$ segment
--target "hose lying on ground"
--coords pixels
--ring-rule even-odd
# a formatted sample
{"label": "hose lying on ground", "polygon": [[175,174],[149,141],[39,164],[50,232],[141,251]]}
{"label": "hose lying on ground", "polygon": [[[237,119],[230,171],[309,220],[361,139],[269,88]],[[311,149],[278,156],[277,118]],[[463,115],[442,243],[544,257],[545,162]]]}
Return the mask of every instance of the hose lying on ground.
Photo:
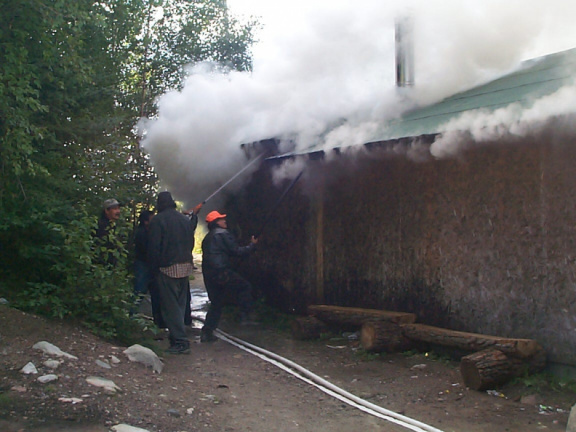
{"label": "hose lying on ground", "polygon": [[442,431],[429,425],[386,409],[360,398],[336,386],[310,371],[291,361],[274,353],[249,343],[219,330],[214,333],[221,339],[270,363],[276,366],[298,378],[316,387],[322,391],[358,409],[416,432],[442,432]]}

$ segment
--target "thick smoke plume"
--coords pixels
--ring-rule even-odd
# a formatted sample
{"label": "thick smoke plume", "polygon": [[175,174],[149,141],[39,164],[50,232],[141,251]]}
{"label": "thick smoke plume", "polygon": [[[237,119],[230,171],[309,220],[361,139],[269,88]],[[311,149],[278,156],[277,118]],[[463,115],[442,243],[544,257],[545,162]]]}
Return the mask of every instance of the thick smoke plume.
{"label": "thick smoke plume", "polygon": [[[202,65],[191,68],[183,89],[165,94],[159,101],[159,117],[153,120],[143,120],[140,125],[145,135],[142,144],[148,152],[164,187],[172,191],[176,198],[192,205],[200,202],[249,162],[240,145],[271,138],[296,144],[295,151],[303,151],[311,147],[324,149],[361,144],[377,138],[382,123],[417,105],[431,103],[512,70],[523,60],[576,46],[576,28],[571,19],[576,11],[576,3],[563,0],[474,0],[431,0],[396,2],[369,0],[294,1],[285,6],[299,15],[282,14],[282,4],[271,2],[283,18],[264,22],[263,42],[255,48],[254,72],[219,75]],[[394,24],[397,17],[408,14],[413,17],[415,46],[416,86],[407,93],[400,93],[395,86]],[[278,177],[297,174],[301,167],[289,166],[276,173]],[[231,7],[241,0],[228,0]],[[436,147],[440,155],[443,150],[439,143]],[[242,185],[239,179],[230,188]]]}

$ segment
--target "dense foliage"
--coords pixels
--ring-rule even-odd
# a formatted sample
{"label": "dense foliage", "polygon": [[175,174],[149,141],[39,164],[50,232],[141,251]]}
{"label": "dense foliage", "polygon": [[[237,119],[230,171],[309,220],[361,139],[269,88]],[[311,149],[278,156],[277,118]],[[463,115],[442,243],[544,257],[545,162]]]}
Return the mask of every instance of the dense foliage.
{"label": "dense foliage", "polygon": [[0,295],[18,306],[57,317],[78,317],[91,324],[104,320],[107,331],[113,331],[115,317],[126,316],[130,300],[129,256],[123,252],[115,268],[104,267],[95,260],[91,234],[103,199],[114,197],[124,203],[122,227],[125,242],[139,210],[153,203],[157,180],[145,154],[141,151],[134,127],[141,116],[155,116],[154,99],[167,90],[180,86],[185,65],[202,61],[218,62],[225,69],[249,70],[253,22],[241,23],[228,14],[225,0],[5,0],[0,3],[0,263]]}

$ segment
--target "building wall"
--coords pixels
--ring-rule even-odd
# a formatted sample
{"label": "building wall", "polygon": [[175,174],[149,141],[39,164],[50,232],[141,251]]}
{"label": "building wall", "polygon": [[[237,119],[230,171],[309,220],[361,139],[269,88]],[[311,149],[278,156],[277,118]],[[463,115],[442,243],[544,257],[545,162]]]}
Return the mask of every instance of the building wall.
{"label": "building wall", "polygon": [[[274,305],[302,314],[308,304],[319,303],[384,309],[417,313],[419,322],[465,331],[511,337],[536,339],[545,347],[552,362],[576,366],[576,166],[576,137],[560,132],[561,128],[551,127],[534,137],[478,144],[462,143],[467,149],[452,159],[415,161],[400,153],[380,150],[354,155],[342,155],[327,161],[308,161],[304,176],[275,213],[273,220],[262,232],[259,251],[244,268],[257,287]],[[244,195],[236,203],[239,213],[251,216],[240,221],[249,231],[256,229],[287,183],[275,187],[270,179],[271,166],[265,166],[255,177]]]}

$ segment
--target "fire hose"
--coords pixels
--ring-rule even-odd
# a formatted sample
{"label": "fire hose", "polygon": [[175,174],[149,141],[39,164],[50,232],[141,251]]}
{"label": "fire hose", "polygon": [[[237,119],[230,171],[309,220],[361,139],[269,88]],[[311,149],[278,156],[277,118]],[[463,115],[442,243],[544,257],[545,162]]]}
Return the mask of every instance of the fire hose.
{"label": "fire hose", "polygon": [[441,430],[416,420],[381,407],[358,397],[340,388],[301,366],[283,357],[228,334],[220,330],[216,330],[215,334],[221,339],[265,361],[274,365],[322,391],[327,394],[345,403],[367,413],[413,431],[418,432],[442,432]]}
{"label": "fire hose", "polygon": [[210,195],[205,199],[203,200],[201,204],[203,205],[217,194],[247,169],[262,158],[265,155],[262,153],[254,159],[244,167],[228,180],[217,189]]}

